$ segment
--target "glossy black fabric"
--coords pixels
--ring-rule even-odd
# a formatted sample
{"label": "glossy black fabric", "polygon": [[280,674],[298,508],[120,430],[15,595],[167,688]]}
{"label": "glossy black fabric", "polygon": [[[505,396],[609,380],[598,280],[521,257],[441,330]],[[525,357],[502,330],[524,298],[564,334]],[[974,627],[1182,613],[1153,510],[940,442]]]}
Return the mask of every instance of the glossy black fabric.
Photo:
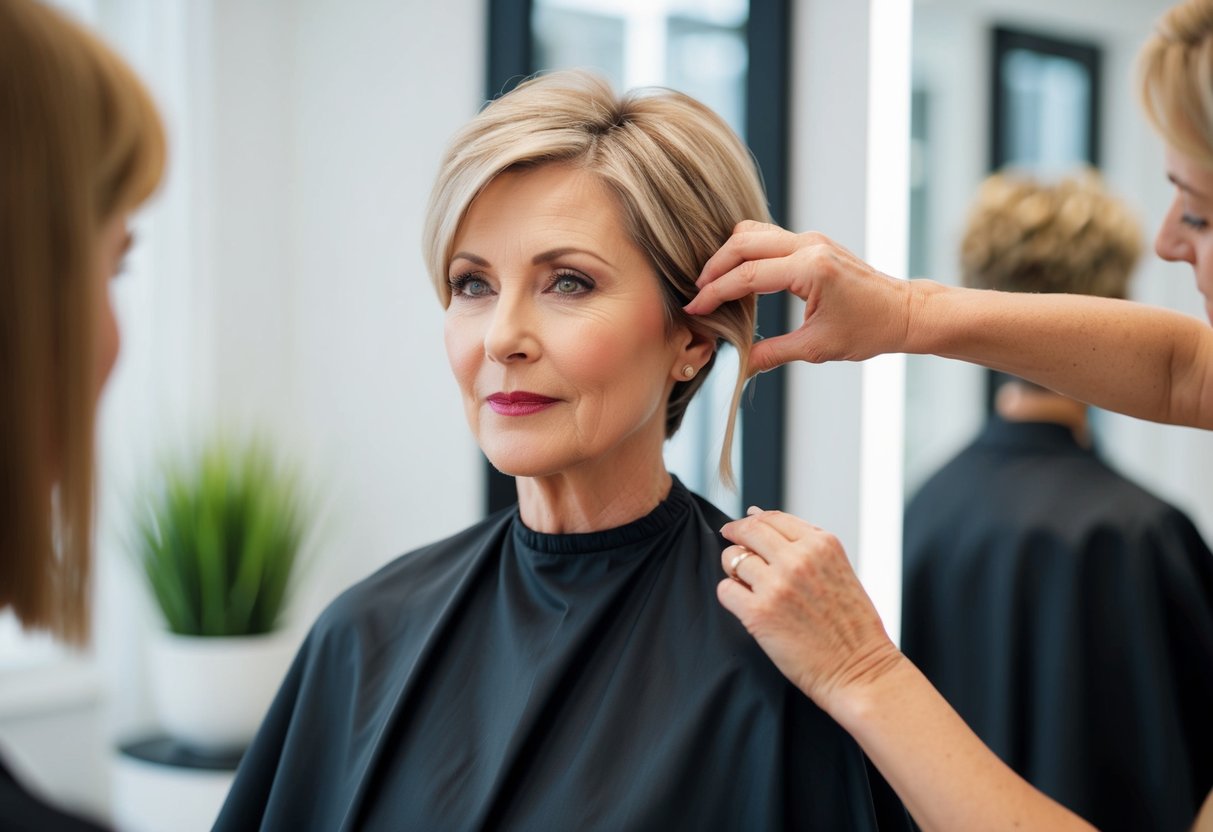
{"label": "glossy black fabric", "polygon": [[925,485],[906,508],[902,647],[990,747],[1026,779],[1106,832],[1117,830],[1186,830],[1213,783],[1213,557],[1186,516],[1114,472],[1058,425],[994,421],[981,436]]}
{"label": "glossy black fabric", "polygon": [[0,759],[0,832],[103,832],[102,827],[82,818],[68,814],[49,805],[30,793],[5,766]]}
{"label": "glossy black fabric", "polygon": [[217,830],[611,830],[734,829],[863,830],[907,826],[906,815],[883,781],[869,777],[864,756],[849,737],[781,676],[740,625],[716,600],[723,515],[675,482],[669,497],[649,515],[620,528],[592,534],[550,535],[529,531],[511,508],[447,540],[402,557],[343,595],[318,619],[240,769]]}

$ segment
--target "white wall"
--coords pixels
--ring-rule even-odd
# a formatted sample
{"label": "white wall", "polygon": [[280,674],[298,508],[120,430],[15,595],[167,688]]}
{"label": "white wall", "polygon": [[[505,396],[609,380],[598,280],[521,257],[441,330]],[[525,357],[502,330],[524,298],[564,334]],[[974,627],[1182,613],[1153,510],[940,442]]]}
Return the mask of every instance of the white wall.
{"label": "white wall", "polygon": [[305,626],[334,594],[397,555],[463,527],[480,513],[481,471],[441,346],[441,311],[422,267],[419,236],[428,189],[448,135],[476,111],[482,100],[482,4],[466,0],[436,4],[422,2],[295,0],[215,0],[210,15],[209,89],[200,104],[207,151],[195,174],[206,180],[206,272],[197,276],[211,316],[198,343],[209,359],[211,399],[197,402],[216,424],[270,431],[304,462],[325,505],[323,525],[294,617]]}
{"label": "white wall", "polygon": [[293,193],[288,292],[292,299],[290,343],[291,410],[279,416],[309,438],[310,457],[326,475],[324,484],[331,497],[327,575],[317,574],[314,608],[341,589],[401,553],[459,530],[480,516],[483,485],[479,453],[469,433],[441,340],[442,311],[423,266],[419,241],[426,199],[449,135],[477,111],[483,100],[483,4],[470,0],[445,3],[317,0],[299,6],[294,51],[296,66],[290,93],[296,103],[291,120]]}
{"label": "white wall", "polygon": [[[791,200],[789,225],[795,230],[819,230],[893,274],[903,275],[906,257],[904,212],[908,202],[908,102],[909,0],[874,0],[870,4],[806,0],[793,4]],[[900,613],[900,564],[903,358],[889,355],[863,364],[791,365],[789,372],[786,503],[783,508],[834,532],[844,545],[894,640],[898,637]],[[788,324],[793,329],[803,319],[803,304],[794,303]]]}
{"label": "white wall", "polygon": [[[792,139],[790,145],[790,228],[797,230],[819,230],[855,252],[863,252],[865,238],[868,51],[868,9],[865,3],[803,0],[793,4],[792,67]],[[844,363],[815,366],[799,363],[788,367],[787,474],[785,509],[835,533],[853,557],[859,542],[859,494],[861,365]],[[803,317],[803,305],[797,302],[791,311],[789,326],[797,326]]]}
{"label": "white wall", "polygon": [[421,263],[420,230],[428,191],[446,140],[482,104],[482,4],[465,0],[436,4],[423,2],[294,0],[215,0],[212,6],[209,183],[211,266],[204,278],[211,315],[208,338],[214,396],[209,408],[218,424],[270,430],[304,461],[326,506],[318,548],[296,616],[307,622],[336,592],[404,551],[455,531],[480,514],[481,470],[441,345],[442,312]]}

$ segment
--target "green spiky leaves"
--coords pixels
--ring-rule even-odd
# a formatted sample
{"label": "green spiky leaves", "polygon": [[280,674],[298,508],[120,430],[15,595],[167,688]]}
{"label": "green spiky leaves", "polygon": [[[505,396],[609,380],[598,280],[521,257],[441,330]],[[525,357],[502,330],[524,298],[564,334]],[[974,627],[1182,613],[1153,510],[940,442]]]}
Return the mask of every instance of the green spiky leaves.
{"label": "green spiky leaves", "polygon": [[219,440],[188,460],[165,464],[137,507],[135,547],[152,591],[171,632],[184,635],[205,636],[257,635],[270,632],[278,627],[307,525],[307,508],[296,472],[284,468],[263,442],[253,441],[237,444]]}

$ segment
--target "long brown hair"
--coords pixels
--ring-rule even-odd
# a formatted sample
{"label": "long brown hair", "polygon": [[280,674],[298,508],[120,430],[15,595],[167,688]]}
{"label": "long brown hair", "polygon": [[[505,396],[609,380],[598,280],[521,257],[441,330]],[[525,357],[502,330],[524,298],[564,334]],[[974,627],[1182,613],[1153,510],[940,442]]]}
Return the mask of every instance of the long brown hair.
{"label": "long brown hair", "polygon": [[165,133],[151,97],[130,68],[97,38],[61,14],[30,0],[0,0],[0,267],[0,376],[6,389],[0,399],[0,606],[11,605],[24,627],[46,629],[72,644],[86,642],[89,630],[89,594],[92,539],[97,316],[104,288],[95,275],[100,228],[108,219],[137,207],[157,187],[165,162]]}

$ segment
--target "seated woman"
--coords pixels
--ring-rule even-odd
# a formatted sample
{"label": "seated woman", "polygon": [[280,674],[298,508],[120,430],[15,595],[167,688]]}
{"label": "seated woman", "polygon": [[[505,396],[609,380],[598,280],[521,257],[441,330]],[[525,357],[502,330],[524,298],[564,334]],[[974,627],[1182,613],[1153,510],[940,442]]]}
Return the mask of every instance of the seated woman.
{"label": "seated woman", "polygon": [[[424,237],[429,269],[446,311],[445,344],[473,433],[495,467],[517,477],[519,504],[450,538],[401,557],[338,598],[313,627],[238,774],[216,829],[867,829],[908,827],[905,813],[850,738],[780,674],[743,627],[716,601],[723,513],[686,490],[664,467],[662,449],[710,369],[719,338],[734,344],[745,368],[754,329],[754,298],[724,304],[714,314],[691,320],[680,308],[693,297],[695,276],[740,220],[768,217],[758,176],[746,148],[717,115],[688,97],[667,90],[618,98],[592,75],[561,72],[532,80],[491,104],[456,137],[437,178]],[[745,378],[738,374],[733,413]]]}

